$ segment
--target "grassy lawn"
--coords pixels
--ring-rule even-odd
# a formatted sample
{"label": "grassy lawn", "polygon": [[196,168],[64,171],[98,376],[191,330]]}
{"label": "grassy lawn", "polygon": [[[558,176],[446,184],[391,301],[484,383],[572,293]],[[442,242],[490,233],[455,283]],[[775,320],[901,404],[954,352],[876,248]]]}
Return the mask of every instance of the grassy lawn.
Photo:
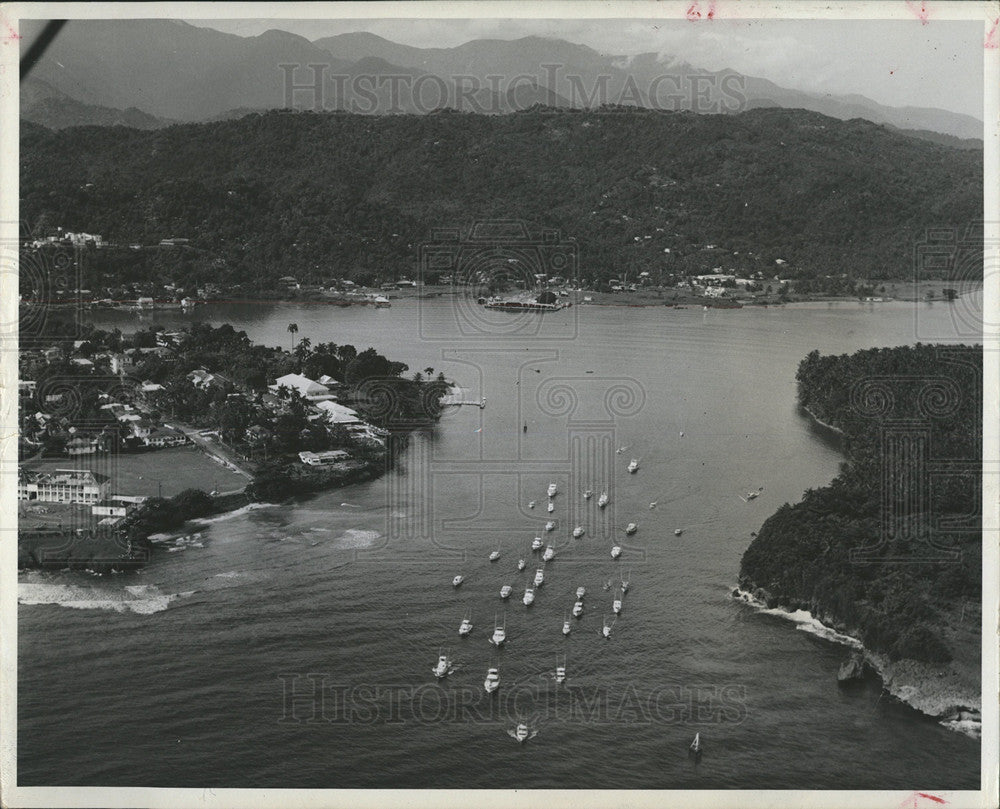
{"label": "grassy lawn", "polygon": [[156,496],[162,492],[163,497],[173,496],[188,488],[197,488],[208,492],[215,490],[223,492],[242,488],[249,482],[247,478],[226,468],[191,445],[143,453],[112,456],[104,455],[79,458],[47,459],[25,463],[24,467],[33,471],[63,469],[87,469],[112,477],[112,494]]}

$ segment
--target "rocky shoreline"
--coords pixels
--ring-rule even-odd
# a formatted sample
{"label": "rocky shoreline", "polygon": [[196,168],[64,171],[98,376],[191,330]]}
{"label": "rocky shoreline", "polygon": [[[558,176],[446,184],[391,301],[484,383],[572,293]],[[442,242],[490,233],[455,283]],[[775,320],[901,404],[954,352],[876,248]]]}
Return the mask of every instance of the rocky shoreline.
{"label": "rocky shoreline", "polygon": [[863,677],[866,668],[880,679],[885,692],[897,700],[934,719],[946,727],[976,738],[981,734],[982,697],[977,668],[974,672],[957,660],[944,664],[929,663],[908,659],[890,660],[888,656],[865,648],[857,638],[859,632],[854,628],[842,625],[815,604],[800,603],[778,597],[746,580],[742,580],[732,592],[732,597],[758,609],[769,609],[782,611],[790,615],[797,610],[808,612],[817,622],[830,631],[829,639],[854,649],[856,654],[842,665],[838,677],[841,681]]}

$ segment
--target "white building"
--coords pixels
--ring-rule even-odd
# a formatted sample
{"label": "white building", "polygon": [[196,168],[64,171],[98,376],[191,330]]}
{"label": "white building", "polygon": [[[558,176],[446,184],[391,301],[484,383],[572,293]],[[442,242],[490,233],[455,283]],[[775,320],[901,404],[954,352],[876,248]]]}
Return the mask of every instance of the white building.
{"label": "white building", "polygon": [[304,451],[299,453],[299,457],[302,463],[313,466],[323,466],[337,463],[350,459],[349,453],[343,450],[332,450],[318,453]]}
{"label": "white building", "polygon": [[333,401],[323,401],[316,405],[317,409],[321,410],[327,417],[330,422],[336,424],[356,424],[361,423],[361,419],[356,411]]}
{"label": "white building", "polygon": [[319,383],[300,374],[290,373],[276,379],[275,383],[269,386],[269,389],[276,392],[282,387],[297,391],[302,396],[306,398],[317,396],[329,395],[330,391],[326,386]]}
{"label": "white building", "polygon": [[40,472],[20,471],[18,483],[18,500],[35,500],[44,502],[75,503],[94,505],[106,499],[110,484],[109,477],[87,470],[76,470],[70,469],[51,472]]}

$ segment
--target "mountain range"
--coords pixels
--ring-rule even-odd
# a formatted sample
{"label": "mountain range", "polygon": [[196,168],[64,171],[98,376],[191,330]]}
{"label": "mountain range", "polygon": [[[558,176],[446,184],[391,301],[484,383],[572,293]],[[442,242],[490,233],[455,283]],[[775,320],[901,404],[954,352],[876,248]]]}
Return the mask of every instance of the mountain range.
{"label": "mountain range", "polygon": [[[602,54],[589,47],[557,39],[530,37],[513,40],[475,40],[453,48],[419,48],[395,43],[365,31],[311,40],[285,31],[270,30],[256,36],[243,37],[172,20],[82,20],[68,22],[21,86],[22,118],[53,128],[87,124],[121,124],[138,128],[154,128],[175,123],[225,119],[252,111],[282,108],[353,111],[363,113],[427,113],[446,108],[469,112],[507,113],[538,105],[575,108],[615,105],[713,113],[735,113],[762,107],[800,108],[845,120],[861,118],[954,146],[979,148],[984,124],[974,117],[935,108],[885,106],[860,95],[819,94],[781,87],[769,81],[728,70],[708,71],[654,52],[628,56]],[[24,21],[21,42],[30,43],[40,30],[41,22]]]}

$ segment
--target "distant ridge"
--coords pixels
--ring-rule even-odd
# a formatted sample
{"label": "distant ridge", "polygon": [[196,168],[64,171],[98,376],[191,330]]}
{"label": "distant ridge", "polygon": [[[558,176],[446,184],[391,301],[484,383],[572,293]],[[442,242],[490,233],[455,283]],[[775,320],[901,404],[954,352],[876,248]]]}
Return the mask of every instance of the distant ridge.
{"label": "distant ridge", "polygon": [[[66,101],[21,103],[24,118],[52,127],[117,120],[139,127],[162,125],[155,122],[215,120],[234,109],[345,109],[367,113],[423,113],[444,108],[503,114],[539,103],[559,107],[594,107],[604,104],[729,113],[760,107],[807,109],[844,120],[859,118],[901,129],[946,135],[960,140],[946,145],[969,149],[965,141],[983,138],[983,123],[975,118],[939,109],[885,106],[859,95],[823,95],[798,91],[729,70],[707,71],[653,52],[630,56],[600,54],[592,48],[563,40],[532,37],[510,40],[482,39],[451,48],[414,48],[363,31],[310,40],[275,28],[253,37],[242,37],[171,20],[89,20],[69,22],[35,68],[31,78],[52,88],[52,95],[98,109],[77,108]],[[21,25],[26,41],[36,35],[41,23],[26,21]],[[423,92],[415,98],[411,89],[415,83]],[[402,91],[394,95],[391,83],[397,82]]]}

